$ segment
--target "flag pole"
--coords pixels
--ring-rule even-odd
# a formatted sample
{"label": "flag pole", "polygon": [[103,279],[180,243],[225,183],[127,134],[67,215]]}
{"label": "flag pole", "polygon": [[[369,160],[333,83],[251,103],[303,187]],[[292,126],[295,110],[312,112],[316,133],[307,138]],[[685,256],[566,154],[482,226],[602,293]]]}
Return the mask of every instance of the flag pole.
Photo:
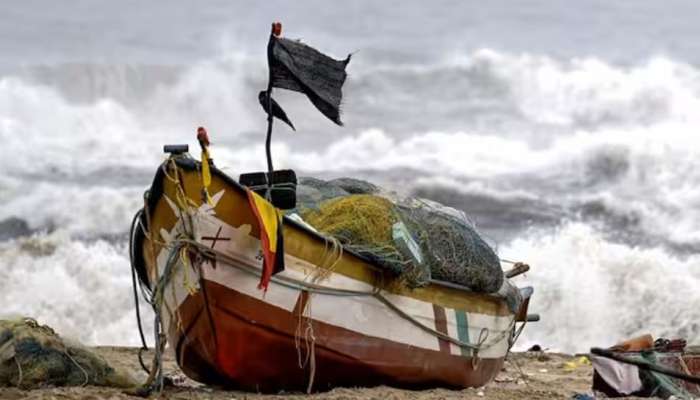
{"label": "flag pole", "polygon": [[271,31],[267,48],[267,57],[269,74],[268,76],[267,99],[266,109],[268,114],[267,121],[266,152],[268,172],[267,183],[268,181],[268,197],[272,182],[271,184],[273,170],[274,170],[272,162],[271,149],[271,140],[273,120],[272,108],[273,74],[272,70],[273,50],[275,37],[281,35],[281,23],[275,21],[272,25]]}

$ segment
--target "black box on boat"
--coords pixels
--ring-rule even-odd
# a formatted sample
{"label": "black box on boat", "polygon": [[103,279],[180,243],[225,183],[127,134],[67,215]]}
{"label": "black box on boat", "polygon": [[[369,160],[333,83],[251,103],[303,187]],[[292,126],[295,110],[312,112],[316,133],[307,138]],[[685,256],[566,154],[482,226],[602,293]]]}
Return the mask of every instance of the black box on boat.
{"label": "black box on boat", "polygon": [[[270,184],[270,196],[271,202],[275,207],[286,210],[296,208],[296,194],[297,178],[294,170],[276,170],[272,172],[269,180]],[[268,189],[268,178],[269,174],[266,172],[255,172],[240,175],[239,180],[240,184],[248,187],[259,195],[265,197]]]}
{"label": "black box on boat", "polygon": [[171,144],[169,145],[164,145],[163,149],[165,153],[169,153],[175,155],[183,154],[188,152],[190,147],[186,144]]}

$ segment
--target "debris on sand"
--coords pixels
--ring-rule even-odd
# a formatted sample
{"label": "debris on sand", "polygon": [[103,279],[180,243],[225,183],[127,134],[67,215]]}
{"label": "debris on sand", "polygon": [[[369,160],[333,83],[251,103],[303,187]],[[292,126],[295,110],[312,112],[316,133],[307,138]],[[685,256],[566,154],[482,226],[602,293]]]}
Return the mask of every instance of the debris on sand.
{"label": "debris on sand", "polygon": [[625,341],[607,349],[592,348],[590,357],[593,368],[593,390],[609,397],[623,397],[627,396],[667,398],[697,398],[700,393],[700,352],[696,349],[686,348],[686,339],[677,339],[671,340],[662,338],[655,340],[648,334]]}

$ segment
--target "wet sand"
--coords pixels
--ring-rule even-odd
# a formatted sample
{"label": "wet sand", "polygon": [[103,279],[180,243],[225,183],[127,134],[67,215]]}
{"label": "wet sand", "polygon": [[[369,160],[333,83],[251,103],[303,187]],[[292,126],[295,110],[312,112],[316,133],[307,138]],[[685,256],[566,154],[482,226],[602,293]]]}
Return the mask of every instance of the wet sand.
{"label": "wet sand", "polygon": [[[482,388],[457,391],[441,389],[418,391],[403,390],[381,386],[373,388],[340,388],[330,391],[309,396],[299,393],[271,395],[219,390],[200,385],[186,378],[178,369],[172,358],[166,358],[166,375],[174,379],[175,387],[166,387],[161,397],[167,399],[302,399],[351,399],[412,400],[453,399],[481,399],[485,398],[502,400],[511,399],[569,399],[576,393],[591,393],[592,368],[589,364],[574,362],[580,359],[575,356],[561,354],[528,352],[511,354],[505,364],[503,369],[494,381]],[[71,388],[49,388],[30,390],[21,390],[14,388],[0,388],[0,399],[38,399],[42,400],[75,399],[87,400],[106,399],[138,399],[138,397],[128,396],[118,389],[95,387],[73,387]],[[95,350],[104,357],[115,367],[129,371],[141,381],[146,378],[138,364],[136,349],[120,347],[100,347]],[[573,361],[576,366],[572,368],[565,365]]]}

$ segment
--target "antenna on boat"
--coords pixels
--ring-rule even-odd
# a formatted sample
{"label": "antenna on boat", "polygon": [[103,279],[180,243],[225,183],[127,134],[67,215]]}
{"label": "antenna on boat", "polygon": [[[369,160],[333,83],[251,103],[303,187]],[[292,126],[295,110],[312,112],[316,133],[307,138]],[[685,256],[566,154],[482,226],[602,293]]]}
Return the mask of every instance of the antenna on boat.
{"label": "antenna on boat", "polygon": [[266,92],[265,100],[267,100],[265,106],[267,114],[267,120],[266,153],[268,172],[268,186],[271,186],[271,180],[274,168],[273,167],[271,152],[271,140],[273,121],[272,107],[273,103],[272,95],[273,89],[273,70],[272,66],[274,50],[275,38],[281,36],[282,26],[281,22],[273,22],[272,24],[270,36],[267,47],[268,77],[268,84]]}

